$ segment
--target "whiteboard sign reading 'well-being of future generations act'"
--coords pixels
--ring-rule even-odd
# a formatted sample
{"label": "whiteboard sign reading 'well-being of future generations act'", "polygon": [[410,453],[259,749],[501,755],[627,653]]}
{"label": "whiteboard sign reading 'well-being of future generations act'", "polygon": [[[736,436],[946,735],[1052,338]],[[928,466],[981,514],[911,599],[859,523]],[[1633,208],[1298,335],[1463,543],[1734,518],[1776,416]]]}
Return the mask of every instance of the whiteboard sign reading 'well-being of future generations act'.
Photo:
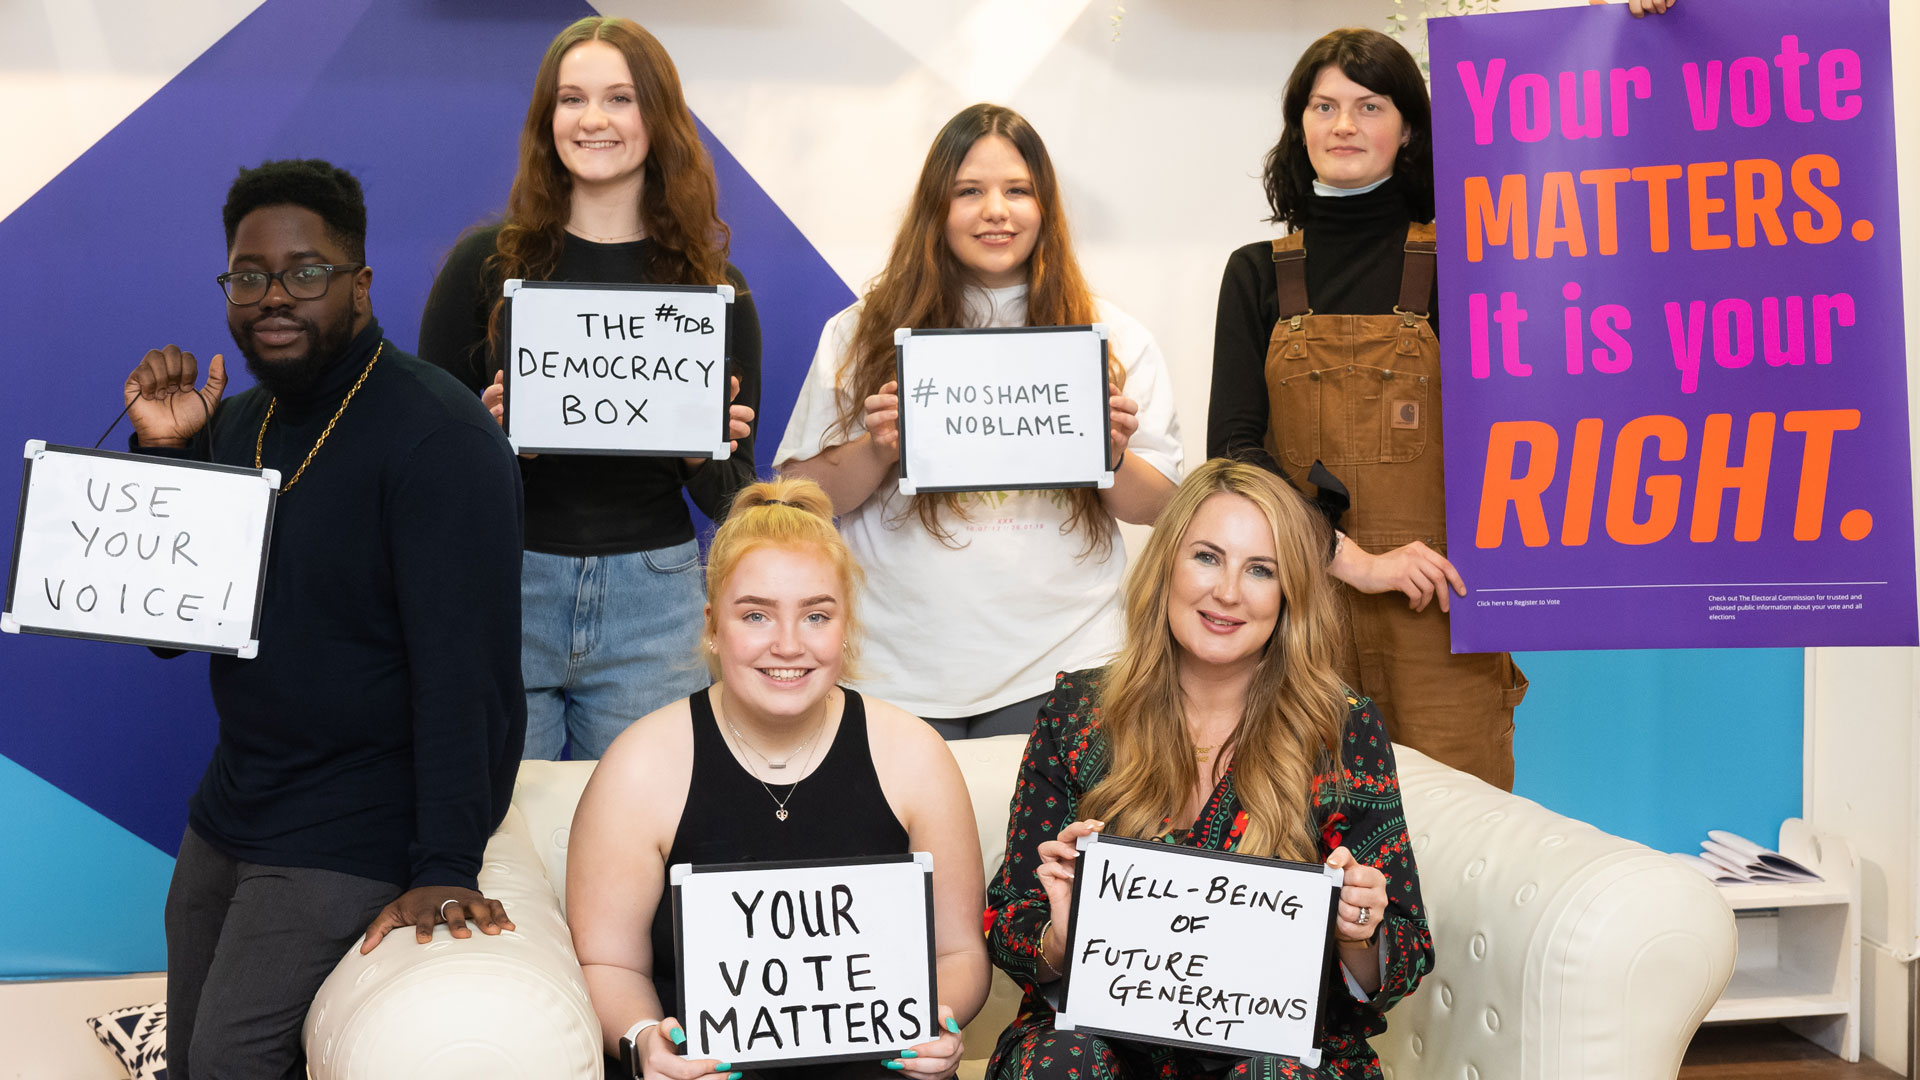
{"label": "whiteboard sign reading 'well-being of future generations act'", "polygon": [[225,653],[249,658],[257,654],[261,587],[279,478],[278,472],[51,445],[37,440],[26,443],[21,506],[0,631],[36,633]]}
{"label": "whiteboard sign reading 'well-being of future generations act'", "polygon": [[729,315],[734,294],[731,286],[644,286],[511,280],[506,282],[505,431],[516,449],[524,453],[670,456],[724,459],[729,456]]}
{"label": "whiteboard sign reading 'well-being of future generations act'", "polygon": [[1331,947],[1335,899],[1343,872],[1315,864],[1300,864],[1092,834],[1081,839],[1073,889],[1064,1004],[1057,1018],[1057,1028],[1227,1053],[1289,1056],[1317,1068],[1321,1054],[1314,1044],[1321,1005],[1320,993]]}
{"label": "whiteboard sign reading 'well-being of future generations act'", "polygon": [[679,1018],[687,1035],[687,1056],[756,1065],[854,1061],[876,1062],[936,1036],[938,1010],[932,928],[931,855],[915,853],[874,858],[670,868],[681,1002]]}
{"label": "whiteboard sign reading 'well-being of future generations act'", "polygon": [[900,492],[1007,490],[1111,486],[1107,329],[1099,324],[1088,326],[896,331],[901,451]]}

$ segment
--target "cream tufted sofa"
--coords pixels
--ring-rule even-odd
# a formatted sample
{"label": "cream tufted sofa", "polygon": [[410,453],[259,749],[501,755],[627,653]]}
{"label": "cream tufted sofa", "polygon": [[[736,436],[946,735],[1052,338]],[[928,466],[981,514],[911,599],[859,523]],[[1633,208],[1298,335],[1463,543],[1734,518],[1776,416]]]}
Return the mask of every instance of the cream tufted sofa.
{"label": "cream tufted sofa", "polygon": [[[1402,748],[1398,768],[1436,949],[1436,970],[1390,1014],[1390,1029],[1375,1042],[1389,1080],[1652,1080],[1674,1077],[1692,1032],[1730,979],[1736,948],[1732,913],[1710,883],[1669,857],[1547,810]],[[367,957],[350,952],[322,987],[306,1023],[305,1038],[313,1080],[458,1080],[601,1077],[599,1034],[563,919],[566,845],[573,808],[591,770],[591,764],[530,762],[522,765],[512,809],[488,848],[480,887],[504,903],[519,929],[497,937],[454,942],[441,927],[428,947],[396,934]],[[968,782],[989,874],[1001,859],[1006,813],[1025,738],[1010,736],[951,743]],[[960,1076],[975,1078],[1019,1000],[1010,982],[997,972],[988,1005],[966,1030],[968,1060]]]}

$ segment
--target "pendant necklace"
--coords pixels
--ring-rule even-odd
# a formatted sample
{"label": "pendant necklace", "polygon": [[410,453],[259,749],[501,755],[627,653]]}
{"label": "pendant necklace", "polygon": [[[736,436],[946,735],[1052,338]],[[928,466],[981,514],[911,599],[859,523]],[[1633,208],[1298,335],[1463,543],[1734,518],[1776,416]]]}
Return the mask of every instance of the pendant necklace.
{"label": "pendant necklace", "polygon": [[[790,815],[786,807],[794,795],[801,780],[805,779],[805,771],[811,762],[813,750],[809,749],[806,759],[800,768],[800,777],[791,784],[785,797],[776,796],[769,785],[749,768],[748,772],[763,788],[776,805],[775,819],[784,823]],[[749,744],[742,733],[727,719],[723,718],[737,741],[744,748],[752,750],[755,755],[768,762],[769,768],[784,768],[801,749],[812,746],[816,737],[824,730],[826,719],[824,715],[819,724],[803,743],[776,765]]]}

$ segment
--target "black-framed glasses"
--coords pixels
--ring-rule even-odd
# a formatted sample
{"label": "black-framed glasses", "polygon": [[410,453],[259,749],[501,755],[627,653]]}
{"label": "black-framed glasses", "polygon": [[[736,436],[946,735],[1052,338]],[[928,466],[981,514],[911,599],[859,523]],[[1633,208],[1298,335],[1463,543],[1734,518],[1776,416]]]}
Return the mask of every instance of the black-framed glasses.
{"label": "black-framed glasses", "polygon": [[216,277],[230,304],[241,306],[257,304],[264,299],[272,282],[278,280],[289,297],[300,300],[320,299],[328,292],[334,274],[358,271],[365,263],[350,264],[306,264],[275,272],[255,270],[229,271]]}

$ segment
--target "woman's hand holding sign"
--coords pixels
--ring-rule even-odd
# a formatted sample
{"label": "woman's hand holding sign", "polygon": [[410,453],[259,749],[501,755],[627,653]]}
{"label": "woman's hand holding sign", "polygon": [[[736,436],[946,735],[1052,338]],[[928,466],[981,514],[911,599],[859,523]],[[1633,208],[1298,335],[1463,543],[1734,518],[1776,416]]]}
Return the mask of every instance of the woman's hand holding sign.
{"label": "woman's hand holding sign", "polygon": [[1335,849],[1325,861],[1328,866],[1343,870],[1345,877],[1338,901],[1334,932],[1343,963],[1356,982],[1369,994],[1378,989],[1380,977],[1377,934],[1387,909],[1388,899],[1385,876],[1380,869],[1356,860],[1345,845]]}
{"label": "woman's hand holding sign", "polygon": [[206,425],[227,384],[223,355],[217,354],[209,361],[206,384],[196,389],[198,374],[195,355],[170,344],[161,349],[150,349],[123,385],[124,399],[139,445],[182,447]]}
{"label": "woman's hand holding sign", "polygon": [[1048,898],[1050,921],[1039,945],[1039,979],[1043,982],[1058,978],[1065,971],[1068,926],[1070,922],[1074,871],[1078,856],[1076,844],[1080,837],[1099,832],[1104,826],[1104,821],[1082,820],[1071,823],[1062,830],[1056,840],[1042,842],[1036,850],[1042,861],[1035,873]]}
{"label": "woman's hand holding sign", "polygon": [[1102,501],[1108,512],[1121,521],[1136,524],[1151,524],[1174,490],[1174,482],[1136,456],[1129,461],[1127,450],[1132,437],[1140,426],[1138,403],[1109,382],[1110,440],[1114,478],[1113,486],[1101,492]]}
{"label": "woman's hand holding sign", "polygon": [[882,1061],[886,1066],[900,1071],[905,1075],[943,1080],[955,1074],[961,1062],[964,1046],[961,1029],[950,1008],[942,1004],[939,1010],[940,1021],[939,1038],[913,1046],[899,1057]]}
{"label": "woman's hand holding sign", "polygon": [[882,385],[878,393],[868,396],[864,402],[864,423],[873,448],[890,465],[900,458],[899,412],[898,381],[890,381]]}
{"label": "woman's hand holding sign", "polygon": [[[731,1070],[731,1063],[708,1059],[691,1059],[681,1056],[679,1048],[686,1038],[681,1026],[675,1018],[669,1017],[642,1033],[636,1051],[641,1076],[647,1080],[739,1080],[742,1074]],[[676,1034],[680,1037],[678,1044],[671,1039]]]}
{"label": "woman's hand holding sign", "polygon": [[[739,440],[748,437],[751,433],[751,425],[755,417],[754,410],[748,406],[733,404],[740,391],[740,381],[737,375],[729,378],[729,452],[737,452]],[[684,460],[689,470],[698,470],[708,459],[704,458],[685,458]]]}
{"label": "woman's hand holding sign", "polygon": [[1410,609],[1418,613],[1437,598],[1441,612],[1449,612],[1452,594],[1467,595],[1463,580],[1451,561],[1418,540],[1379,555],[1369,553],[1342,535],[1328,570],[1334,577],[1361,592],[1371,594],[1398,591],[1408,596]]}

